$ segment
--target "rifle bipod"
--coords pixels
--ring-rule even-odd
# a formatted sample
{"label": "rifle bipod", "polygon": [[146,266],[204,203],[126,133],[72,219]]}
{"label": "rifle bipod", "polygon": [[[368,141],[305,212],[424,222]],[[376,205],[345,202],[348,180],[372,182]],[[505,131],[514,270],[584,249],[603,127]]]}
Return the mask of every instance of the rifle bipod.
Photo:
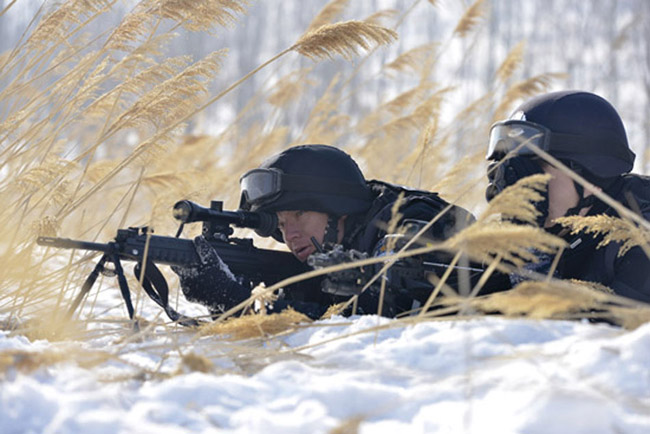
{"label": "rifle bipod", "polygon": [[[135,316],[129,288],[115,242],[108,242],[109,250],[104,253],[82,285],[81,291],[73,301],[67,313],[68,317],[71,318],[83,299],[90,291],[100,273],[107,275],[116,275],[121,294],[126,306],[130,319],[133,323],[135,332],[139,331],[139,324]],[[188,317],[174,310],[169,304],[168,298],[169,290],[166,280],[158,268],[153,262],[148,260],[144,269],[144,276],[140,276],[143,268],[141,262],[137,262],[134,268],[134,274],[141,283],[143,288],[149,297],[160,306],[171,320],[185,326],[199,326],[203,321]],[[116,266],[114,270],[105,269],[105,265],[108,260]]]}

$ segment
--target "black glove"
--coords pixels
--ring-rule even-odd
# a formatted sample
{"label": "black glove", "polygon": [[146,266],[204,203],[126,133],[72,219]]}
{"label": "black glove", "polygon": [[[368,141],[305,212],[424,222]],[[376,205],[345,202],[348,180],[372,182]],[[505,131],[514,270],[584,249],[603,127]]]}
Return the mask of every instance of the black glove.
{"label": "black glove", "polygon": [[[509,276],[512,287],[524,281],[533,280],[539,281],[541,275],[548,275],[551,269],[551,266],[554,259],[554,255],[544,252],[533,250],[533,252],[537,258],[537,262],[530,262],[523,265],[520,271],[510,274]],[[552,277],[559,277],[557,268],[552,275]]]}
{"label": "black glove", "polygon": [[[321,284],[321,290],[326,293],[342,296],[349,296],[359,294],[363,286],[368,280],[369,267],[358,267],[334,272],[330,272]],[[317,252],[310,255],[307,261],[310,266],[317,270],[341,264],[353,262],[368,258],[367,254],[359,252],[355,250],[344,250],[341,245],[335,245],[332,249],[326,252]]]}
{"label": "black glove", "polygon": [[197,302],[207,306],[211,313],[220,314],[249,298],[251,291],[242,285],[219,256],[217,252],[202,235],[193,240],[195,249],[199,258],[199,263],[188,266],[171,266],[172,270],[179,276],[182,292],[188,301]]}

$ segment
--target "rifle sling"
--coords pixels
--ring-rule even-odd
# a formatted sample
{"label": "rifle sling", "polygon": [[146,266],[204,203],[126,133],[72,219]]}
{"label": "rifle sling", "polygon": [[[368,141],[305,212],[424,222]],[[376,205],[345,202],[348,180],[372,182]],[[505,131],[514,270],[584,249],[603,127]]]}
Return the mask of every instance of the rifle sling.
{"label": "rifle sling", "polygon": [[141,262],[137,262],[134,268],[134,274],[142,283],[142,287],[150,298],[156,303],[161,306],[171,320],[185,326],[199,326],[203,321],[188,317],[176,311],[169,305],[168,298],[169,290],[165,278],[157,266],[151,261],[147,260],[144,275],[141,279]]}

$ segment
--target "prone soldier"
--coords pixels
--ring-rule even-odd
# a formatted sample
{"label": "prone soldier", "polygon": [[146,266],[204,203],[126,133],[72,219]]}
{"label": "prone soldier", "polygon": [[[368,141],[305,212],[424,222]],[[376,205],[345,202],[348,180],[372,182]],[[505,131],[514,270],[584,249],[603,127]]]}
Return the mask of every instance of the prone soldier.
{"label": "prone soldier", "polygon": [[[557,260],[557,266],[550,270],[554,258],[541,254],[538,261],[529,265],[532,271],[544,274],[552,272],[556,278],[589,281],[608,286],[618,295],[645,302],[650,302],[650,260],[641,245],[624,252],[620,243],[610,243],[601,248],[602,235],[594,236],[583,231],[576,233],[557,223],[556,218],[567,216],[618,216],[617,210],[595,196],[593,191],[576,182],[553,161],[541,157],[536,148],[549,155],[591,183],[594,187],[646,219],[650,219],[650,178],[630,173],[636,156],[629,147],[623,122],[614,107],[599,95],[580,91],[562,91],[544,94],[533,98],[522,104],[509,119],[496,123],[491,128],[487,158],[491,161],[488,171],[489,185],[486,191],[488,201],[521,178],[538,173],[551,174],[546,199],[535,204],[541,213],[538,225],[548,232],[565,239],[568,246]],[[513,285],[522,280],[522,274],[514,273],[509,277]]]}
{"label": "prone soldier", "polygon": [[[411,231],[423,227],[436,217],[435,223],[426,231],[425,238],[431,240],[446,239],[474,220],[469,212],[457,206],[450,205],[435,193],[411,189],[375,180],[367,181],[355,161],[345,152],[335,147],[324,145],[303,145],[290,148],[268,159],[259,168],[248,171],[240,178],[241,194],[240,210],[277,214],[279,228],[271,235],[277,240],[284,243],[299,261],[315,265],[322,264],[324,259],[338,258],[342,261],[351,261],[365,257],[385,255],[390,247],[392,234],[387,233],[387,226],[394,214],[394,204],[400,197],[398,227],[408,225]],[[200,236],[193,241],[202,260],[198,266],[172,267],[180,279],[182,291],[188,300],[205,304],[214,315],[227,310],[250,298],[250,288],[241,285],[216,252]],[[276,313],[289,307],[317,319],[332,305],[348,299],[343,273],[285,290],[281,298],[266,310]],[[422,272],[411,276],[402,273],[389,284],[384,296],[381,313],[391,317],[418,307],[426,301],[433,288]],[[380,289],[375,284],[359,295],[357,314],[376,314],[379,310]],[[431,263],[443,263],[445,258],[436,257]]]}

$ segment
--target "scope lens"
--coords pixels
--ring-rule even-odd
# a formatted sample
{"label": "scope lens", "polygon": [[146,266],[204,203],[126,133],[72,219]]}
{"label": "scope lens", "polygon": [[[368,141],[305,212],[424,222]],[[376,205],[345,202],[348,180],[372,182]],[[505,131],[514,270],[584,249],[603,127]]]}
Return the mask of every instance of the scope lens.
{"label": "scope lens", "polygon": [[173,210],[173,217],[178,220],[182,222],[187,222],[189,217],[191,213],[191,206],[185,201],[180,201],[175,204]]}

